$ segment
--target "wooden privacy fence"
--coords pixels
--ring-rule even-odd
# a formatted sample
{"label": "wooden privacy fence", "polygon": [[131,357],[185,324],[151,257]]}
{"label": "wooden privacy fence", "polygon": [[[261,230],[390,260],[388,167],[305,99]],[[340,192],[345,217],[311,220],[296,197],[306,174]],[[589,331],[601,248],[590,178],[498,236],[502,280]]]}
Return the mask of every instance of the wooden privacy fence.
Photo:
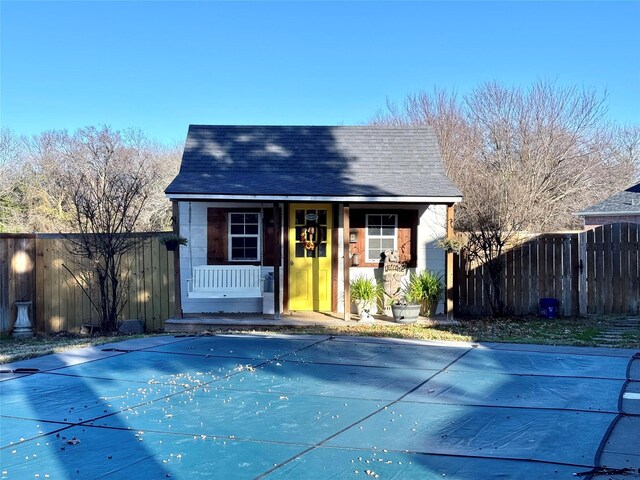
{"label": "wooden privacy fence", "polygon": [[[636,224],[620,223],[602,226],[583,232],[538,235],[510,250],[504,255],[505,271],[502,281],[502,296],[508,314],[538,314],[540,298],[555,298],[559,300],[560,314],[564,316],[592,314],[640,314],[640,257],[639,253],[640,225]],[[487,298],[487,266],[470,266],[462,256],[456,256],[454,272],[454,284],[456,288],[456,314],[461,315],[487,315],[492,312]]]}
{"label": "wooden privacy fence", "polygon": [[[73,271],[80,268],[65,247],[66,240],[61,236],[53,234],[0,234],[0,330],[4,332],[11,330],[16,317],[15,301],[32,301],[29,317],[38,332],[50,333],[63,331],[78,332],[83,323],[99,326],[98,316],[80,287],[65,267]],[[160,234],[137,234],[138,246],[126,255],[123,262],[122,279],[127,284],[128,300],[121,317],[125,319],[143,319],[146,332],[164,328],[164,321],[174,314],[175,300],[173,252],[168,251],[159,241]]]}

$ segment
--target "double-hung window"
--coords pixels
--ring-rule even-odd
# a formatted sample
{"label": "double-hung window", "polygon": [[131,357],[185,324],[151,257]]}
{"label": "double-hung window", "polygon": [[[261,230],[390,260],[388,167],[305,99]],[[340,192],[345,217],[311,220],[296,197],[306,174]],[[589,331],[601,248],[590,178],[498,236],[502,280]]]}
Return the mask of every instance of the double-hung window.
{"label": "double-hung window", "polygon": [[397,234],[398,218],[396,214],[366,214],[366,254],[367,262],[376,263],[380,261],[385,250],[397,250]]}
{"label": "double-hung window", "polygon": [[229,212],[229,227],[228,237],[229,241],[229,261],[258,261],[260,258],[260,249],[261,245],[260,238],[260,214],[256,212]]}

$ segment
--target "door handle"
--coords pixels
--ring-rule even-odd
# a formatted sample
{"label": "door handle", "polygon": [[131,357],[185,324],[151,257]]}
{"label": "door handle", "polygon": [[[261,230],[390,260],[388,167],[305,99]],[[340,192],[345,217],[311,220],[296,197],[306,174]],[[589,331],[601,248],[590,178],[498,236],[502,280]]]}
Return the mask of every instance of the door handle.
{"label": "door handle", "polygon": [[290,265],[293,266],[294,265],[294,261],[290,261]]}

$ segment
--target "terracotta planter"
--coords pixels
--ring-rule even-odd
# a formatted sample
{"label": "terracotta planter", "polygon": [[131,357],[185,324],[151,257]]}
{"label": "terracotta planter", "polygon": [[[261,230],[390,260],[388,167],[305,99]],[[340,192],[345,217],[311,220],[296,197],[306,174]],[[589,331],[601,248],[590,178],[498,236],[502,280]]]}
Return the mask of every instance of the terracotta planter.
{"label": "terracotta planter", "polygon": [[393,317],[395,322],[405,324],[411,324],[416,322],[420,313],[421,308],[421,304],[408,304],[406,305],[392,305],[391,308]]}

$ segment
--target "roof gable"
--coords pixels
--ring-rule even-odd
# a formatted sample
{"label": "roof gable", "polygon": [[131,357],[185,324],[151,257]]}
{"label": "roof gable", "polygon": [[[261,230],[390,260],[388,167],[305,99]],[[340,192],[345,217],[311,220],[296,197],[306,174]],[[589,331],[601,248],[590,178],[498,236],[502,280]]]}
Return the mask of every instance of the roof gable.
{"label": "roof gable", "polygon": [[189,129],[179,174],[165,191],[172,198],[187,195],[272,196],[295,197],[313,196],[330,197],[370,196],[383,197],[460,197],[461,193],[446,176],[441,159],[435,134],[431,127],[369,127],[291,126],[214,126],[192,125]]}

